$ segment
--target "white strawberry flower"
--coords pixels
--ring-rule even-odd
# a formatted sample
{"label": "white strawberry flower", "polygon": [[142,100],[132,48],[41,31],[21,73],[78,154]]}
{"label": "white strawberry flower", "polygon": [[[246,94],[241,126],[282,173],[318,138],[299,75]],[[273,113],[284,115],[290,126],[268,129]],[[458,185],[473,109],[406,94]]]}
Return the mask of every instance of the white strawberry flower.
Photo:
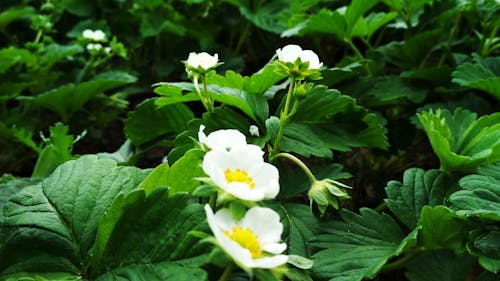
{"label": "white strawberry flower", "polygon": [[82,32],[82,36],[87,39],[94,41],[104,41],[106,37],[105,33],[101,30],[96,30],[94,31],[90,29],[86,29]]}
{"label": "white strawberry flower", "polygon": [[213,55],[213,56],[205,52],[199,53],[191,52],[188,57],[187,61],[186,62],[186,66],[194,69],[198,69],[200,68],[206,71],[217,66],[218,66],[218,54]]}
{"label": "white strawberry flower", "polygon": [[230,149],[235,146],[243,146],[247,145],[246,140],[246,136],[239,131],[234,129],[228,129],[215,131],[211,133],[207,136],[204,132],[205,126],[201,125],[199,129],[198,135],[198,139],[201,144],[211,149]]}
{"label": "white strawberry flower", "polygon": [[218,245],[241,267],[246,269],[257,268],[275,268],[284,264],[288,261],[288,256],[280,254],[287,248],[286,243],[279,243],[283,229],[279,215],[272,209],[256,206],[248,210],[245,215],[241,220],[237,221],[233,218],[229,209],[221,209],[214,214],[208,203],[205,208],[208,223],[216,239]]}
{"label": "white strawberry flower", "polygon": [[225,149],[213,149],[205,155],[202,164],[202,169],[210,178],[212,182],[224,192],[245,201],[257,201],[275,198],[279,192],[279,173],[277,168],[271,164],[264,162],[263,157],[264,153],[259,146],[249,144],[234,146],[229,150]]}
{"label": "white strawberry flower", "polygon": [[279,60],[285,62],[294,63],[299,57],[302,63],[309,62],[309,66],[308,69],[320,69],[323,64],[319,60],[317,54],[310,50],[303,50],[299,45],[290,44],[276,51]]}

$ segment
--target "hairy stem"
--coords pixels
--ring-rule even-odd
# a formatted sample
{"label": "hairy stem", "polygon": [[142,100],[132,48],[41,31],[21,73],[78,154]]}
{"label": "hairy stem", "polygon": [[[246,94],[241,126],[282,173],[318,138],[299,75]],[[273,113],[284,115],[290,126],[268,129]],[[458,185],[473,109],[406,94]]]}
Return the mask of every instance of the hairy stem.
{"label": "hairy stem", "polygon": [[274,156],[274,159],[280,157],[286,158],[293,161],[296,164],[302,169],[312,183],[316,182],[317,181],[315,177],[309,168],[298,158],[291,154],[287,153],[279,153]]}
{"label": "hairy stem", "polygon": [[281,140],[283,136],[285,126],[291,116],[291,114],[289,114],[289,110],[292,97],[295,89],[295,85],[296,81],[294,77],[292,77],[286,99],[284,108],[280,115],[280,125],[278,133],[272,150],[270,154],[270,158],[274,158],[274,157],[278,152]]}

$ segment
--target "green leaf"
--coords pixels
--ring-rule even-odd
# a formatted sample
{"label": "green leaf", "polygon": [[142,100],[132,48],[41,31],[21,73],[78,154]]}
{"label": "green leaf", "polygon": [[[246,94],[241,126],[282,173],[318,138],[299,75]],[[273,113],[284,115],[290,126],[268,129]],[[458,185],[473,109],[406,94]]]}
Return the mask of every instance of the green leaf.
{"label": "green leaf", "polygon": [[194,118],[193,112],[184,104],[173,104],[159,108],[155,104],[155,99],[149,99],[138,105],[134,111],[130,112],[125,122],[125,135],[131,140],[133,144],[138,146],[155,141],[169,134],[176,134],[186,129],[186,123],[190,120]]}
{"label": "green leaf", "polygon": [[69,127],[59,122],[49,128],[50,134],[50,139],[46,140],[47,143],[39,155],[33,172],[32,177],[45,177],[51,174],[56,167],[73,158],[72,153],[71,155],[74,140],[73,136],[68,134],[69,130]]}
{"label": "green leaf", "polygon": [[330,90],[323,86],[316,86],[303,100],[299,101],[296,114],[293,117],[291,122],[285,127],[284,134],[281,145],[281,149],[285,151],[297,153],[307,157],[311,155],[328,158],[332,156],[331,149],[342,151],[349,151],[351,147],[362,147],[366,146],[371,147],[386,148],[388,144],[385,135],[385,130],[380,124],[376,115],[355,104],[355,100],[348,96],[342,95],[336,90]]}
{"label": "green leaf", "polygon": [[[202,243],[197,237],[190,235],[188,231],[207,231],[207,225],[203,223],[205,219],[205,214],[202,205],[190,202],[188,194],[176,194],[169,197],[167,189],[160,188],[155,190],[146,197],[146,192],[141,189],[136,190],[127,196],[132,196],[132,200],[126,199],[126,204],[113,204],[109,213],[105,214],[99,226],[100,227],[97,237],[98,241],[101,234],[100,229],[108,223],[112,224],[112,231],[104,233],[105,238],[109,236],[109,240],[105,245],[101,261],[95,264],[102,270],[136,264],[148,264],[166,261],[186,266],[199,266],[209,262],[209,255],[207,249],[207,244]],[[117,221],[113,212],[121,212],[115,209],[121,209],[122,214]]]}
{"label": "green leaf", "polygon": [[498,100],[500,100],[500,57],[482,58],[474,53],[474,63],[465,63],[458,66],[456,70],[452,74],[453,78],[451,81],[465,87],[481,90],[493,95]]}
{"label": "green leaf", "polygon": [[423,206],[434,206],[443,205],[447,194],[453,189],[454,183],[451,177],[445,173],[438,170],[432,170],[426,171],[416,168],[412,168],[405,171],[403,177],[403,183],[396,181],[388,181],[386,191],[388,197],[386,201],[388,207],[396,216],[400,220],[411,229],[415,228],[420,218]]}
{"label": "green leaf", "polygon": [[57,168],[51,176],[47,178],[39,185],[30,186],[15,194],[5,205],[4,212],[7,234],[1,263],[2,267],[14,267],[18,271],[26,271],[35,272],[60,271],[73,273],[82,270],[90,256],[89,251],[94,242],[98,223],[118,194],[127,192],[134,188],[142,181],[146,174],[137,168],[129,167],[117,167],[115,162],[106,159],[100,160],[95,156],[89,155],[74,161],[69,161]]}
{"label": "green leaf", "polygon": [[435,113],[431,110],[417,114],[419,120],[426,132],[432,146],[440,161],[442,170],[449,171],[472,172],[479,166],[495,162],[500,160],[500,113],[495,113],[483,116],[476,120],[477,115],[465,109],[457,108],[453,115],[447,110],[438,109]]}
{"label": "green leaf", "polygon": [[[67,57],[75,55],[84,51],[83,47],[79,45],[75,44],[71,45],[61,45],[53,43],[49,45],[44,48],[45,53],[41,56],[40,63],[45,69],[49,69],[56,63],[62,60],[67,58]],[[133,82],[135,82],[135,77],[133,77]],[[109,80],[111,79],[106,79]]]}
{"label": "green leaf", "polygon": [[163,281],[167,280],[172,281],[186,281],[201,280],[199,281],[207,280],[207,273],[201,269],[189,267],[163,262],[164,263],[142,264],[126,266],[111,270],[99,276],[95,281],[127,281],[125,280],[134,281],[140,280],[157,281]]}
{"label": "green leaf", "polygon": [[25,64],[29,67],[33,67],[36,63],[37,57],[29,51],[25,49],[16,48],[11,46],[11,47],[0,50],[0,74],[4,73],[7,70],[14,65],[20,63]]}
{"label": "green leaf", "polygon": [[173,164],[168,172],[166,180],[168,186],[172,194],[182,192],[192,193],[194,189],[201,184],[197,181],[193,179],[205,175],[201,167],[201,165],[205,152],[198,148],[194,148],[186,152],[185,155],[178,160]]}
{"label": "green leaf", "polygon": [[410,281],[449,281],[466,280],[467,275],[473,263],[473,259],[468,255],[458,256],[449,251],[435,251],[421,254],[409,262],[406,267],[408,271],[405,274]]}
{"label": "green leaf", "polygon": [[479,170],[479,175],[470,175],[463,178],[459,181],[459,184],[462,189],[452,194],[449,199],[453,207],[457,208],[457,214],[468,216],[476,216],[482,218],[500,221],[500,189],[498,188],[500,185],[500,165],[497,161],[496,165],[491,165]]}
{"label": "green leaf", "polygon": [[298,255],[304,257],[310,257],[312,253],[312,249],[309,245],[315,240],[318,229],[318,221],[314,215],[311,212],[308,206],[302,204],[287,203],[278,205],[275,209],[280,215],[284,228],[283,238],[288,247],[288,254]]}
{"label": "green leaf", "polygon": [[154,89],[154,92],[162,96],[154,101],[158,107],[168,106],[167,105],[179,103],[183,102],[198,101],[199,99],[198,95],[194,92],[190,92],[184,95],[182,92],[183,89],[179,87],[172,83],[173,84],[165,83],[167,84],[162,84]]}
{"label": "green leaf", "polygon": [[162,163],[154,169],[153,170],[145,179],[139,186],[139,188],[141,188],[145,190],[147,195],[149,194],[157,188],[166,187],[168,186],[168,182],[167,178],[170,171],[170,167],[169,167],[168,163]]}
{"label": "green leaf", "polygon": [[[26,187],[32,185],[36,185],[42,180],[39,178],[15,178],[9,175],[5,174],[0,179],[0,211],[0,225],[3,224],[4,216],[3,209],[6,203],[8,202],[9,198]],[[5,231],[1,227],[1,232]]]}
{"label": "green leaf", "polygon": [[[273,1],[265,2],[261,3],[258,8],[254,10],[253,7],[248,7],[253,5],[249,4],[249,6],[239,4],[239,8],[242,15],[251,22],[258,27],[267,31],[279,34],[284,30],[285,30],[286,26],[281,23],[279,19],[280,14],[287,10],[289,5],[290,5],[290,1],[286,0],[277,0]],[[244,1],[239,3],[245,3]]]}
{"label": "green leaf", "polygon": [[64,120],[68,119],[70,115],[79,110],[92,98],[108,90],[112,89],[131,83],[135,82],[137,78],[126,73],[114,72],[98,75],[92,80],[80,83],[76,85],[71,83],[70,84],[66,84],[54,89],[36,96],[22,96],[18,97],[19,100],[35,104],[49,109],[59,114]]}
{"label": "green leaf", "polygon": [[299,36],[307,34],[322,33],[331,34],[336,36],[340,39],[346,38],[347,34],[347,24],[344,15],[337,11],[333,11],[326,9],[322,9],[316,14],[311,16],[305,21],[299,24],[293,28],[282,32],[281,36],[284,37]]}
{"label": "green leaf", "polygon": [[388,260],[399,255],[404,252],[406,248],[416,244],[417,229],[405,237],[397,223],[389,216],[385,214],[380,214],[370,209],[362,208],[359,215],[347,210],[343,209],[341,215],[344,221],[331,221],[320,228],[327,233],[319,235],[317,241],[312,245],[322,249],[313,256],[314,264],[312,270],[313,274],[319,278],[329,278],[333,281],[340,280],[360,281],[364,278],[373,278]]}
{"label": "green leaf", "polygon": [[0,14],[0,29],[4,30],[6,26],[13,21],[17,19],[26,17],[26,18],[34,14],[35,9],[33,7],[29,6],[21,6],[19,7],[13,7],[3,11]]}
{"label": "green leaf", "polygon": [[469,227],[466,220],[464,218],[457,215],[451,210],[444,206],[435,206],[437,207],[423,206],[420,219],[418,223],[421,228],[419,236],[419,244],[427,249],[437,250],[440,249],[449,249],[454,250],[455,253],[463,253],[466,240],[469,233]]}
{"label": "green leaf", "polygon": [[492,272],[497,273],[500,269],[500,254],[498,250],[500,247],[500,230],[498,229],[488,230],[481,233],[473,233],[474,238],[468,243],[467,248],[471,254],[479,258],[479,262],[483,267]]}

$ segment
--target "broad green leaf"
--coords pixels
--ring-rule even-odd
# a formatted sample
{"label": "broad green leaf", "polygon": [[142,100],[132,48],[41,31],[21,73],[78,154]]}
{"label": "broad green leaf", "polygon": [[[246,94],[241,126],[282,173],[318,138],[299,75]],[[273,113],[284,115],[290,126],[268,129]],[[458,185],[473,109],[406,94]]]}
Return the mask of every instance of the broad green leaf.
{"label": "broad green leaf", "polygon": [[115,162],[106,159],[100,160],[95,156],[90,155],[81,157],[77,160],[67,162],[56,169],[53,174],[44,180],[41,184],[27,187],[9,199],[4,208],[5,224],[7,228],[6,247],[2,262],[2,267],[15,267],[19,271],[37,272],[37,268],[45,268],[41,271],[55,271],[74,272],[75,268],[82,270],[89,258],[89,251],[94,242],[98,223],[118,194],[129,191],[137,186],[146,176],[145,172],[133,167],[117,167]]}
{"label": "broad green leaf", "polygon": [[154,89],[154,92],[162,96],[160,98],[156,99],[155,103],[158,107],[162,107],[167,105],[179,103],[183,102],[198,101],[199,99],[198,95],[194,92],[190,92],[186,94],[182,94],[182,88],[169,84],[161,84],[160,86]]}
{"label": "broad green leaf", "polygon": [[[187,123],[187,130],[184,131],[178,134],[175,139],[174,142],[175,147],[168,153],[167,157],[167,161],[170,165],[174,163],[183,156],[186,152],[195,147],[195,143],[194,143],[193,139],[197,140],[200,126],[202,123],[202,119],[193,119]],[[216,111],[220,108],[216,108],[215,111]]]}
{"label": "broad green leaf", "polygon": [[33,7],[29,6],[23,6],[25,5],[18,7],[13,7],[3,11],[0,14],[0,29],[5,29],[6,26],[13,21],[17,19],[26,17],[26,18],[34,14],[35,9]]}
{"label": "broad green leaf", "polygon": [[60,272],[40,273],[35,273],[37,274],[22,272],[17,272],[19,273],[14,273],[10,275],[4,276],[2,280],[9,281],[75,281],[82,280],[82,277],[74,274],[64,273]]}
{"label": "broad green leaf", "polygon": [[469,234],[469,227],[467,222],[464,218],[457,215],[451,210],[444,206],[435,206],[437,207],[423,206],[420,219],[418,223],[421,228],[419,235],[419,244],[427,249],[437,250],[442,249],[450,249],[457,253],[463,253],[466,240]]}
{"label": "broad green leaf", "polygon": [[388,260],[399,255],[404,252],[406,248],[416,244],[417,229],[405,237],[397,223],[389,216],[385,214],[380,214],[370,209],[362,208],[359,215],[345,209],[341,211],[342,221],[331,221],[320,228],[327,233],[319,235],[317,241],[312,245],[322,249],[313,256],[314,264],[312,271],[317,278],[329,278],[333,281],[340,280],[360,281],[364,278],[373,278]]}
{"label": "broad green leaf", "polygon": [[124,73],[111,72],[97,76],[92,80],[80,83],[76,85],[71,83],[70,84],[66,84],[54,89],[36,96],[21,96],[17,98],[23,101],[32,103],[49,109],[57,113],[65,120],[72,114],[80,109],[92,98],[106,91],[131,83],[135,82],[137,78],[128,74]]}
{"label": "broad green leaf", "polygon": [[51,174],[56,167],[73,158],[72,153],[71,155],[74,140],[73,136],[68,134],[69,130],[69,127],[59,122],[49,128],[50,132],[50,139],[46,140],[47,143],[41,152],[35,166],[32,177],[45,177]]}
{"label": "broad green leaf", "polygon": [[344,15],[337,11],[333,11],[326,9],[322,9],[320,12],[314,15],[310,16],[307,20],[288,30],[284,31],[281,35],[283,37],[299,36],[307,34],[322,33],[331,34],[336,36],[340,39],[344,39],[348,36],[347,31],[347,24]]}
{"label": "broad green leaf", "polygon": [[323,86],[316,86],[303,100],[299,101],[296,114],[293,117],[291,122],[285,127],[284,134],[281,145],[282,150],[290,152],[295,152],[307,157],[311,155],[328,158],[332,156],[331,149],[342,151],[349,151],[351,147],[361,147],[365,146],[382,148],[386,148],[388,144],[385,135],[385,130],[380,124],[377,116],[362,107],[355,104],[355,100],[348,96],[342,95],[336,90],[330,90]]}
{"label": "broad green leaf", "polygon": [[273,1],[262,2],[257,9],[253,10],[252,2],[248,2],[250,6],[244,5],[239,4],[239,9],[242,15],[258,27],[267,31],[279,34],[287,28],[279,20],[280,14],[287,10],[290,4],[290,0],[275,0]]}
{"label": "broad green leaf", "polygon": [[442,110],[438,109],[435,113],[431,110],[417,114],[419,120],[426,132],[432,146],[440,161],[442,170],[468,172],[474,171],[479,165],[483,165],[495,162],[500,160],[500,113],[494,113],[490,115],[483,116],[476,120],[477,115],[465,109],[457,108],[453,115],[447,110]]}
{"label": "broad green leaf", "polygon": [[275,207],[275,210],[280,214],[281,220],[284,226],[284,232],[282,236],[283,240],[287,243],[288,250],[288,254],[292,254],[304,257],[310,257],[312,253],[312,249],[310,245],[315,239],[318,232],[318,221],[314,215],[313,215],[308,206],[302,204],[287,203],[281,204]]}
{"label": "broad green leaf", "polygon": [[11,46],[11,47],[0,50],[0,74],[4,73],[7,70],[12,66],[16,64],[21,63],[26,64],[26,66],[31,67],[35,65],[37,57],[29,51],[25,49],[16,48]]}
{"label": "broad green leaf", "polygon": [[383,56],[385,60],[389,62],[405,69],[414,69],[421,65],[425,62],[429,55],[434,49],[434,48],[441,40],[443,34],[442,30],[436,29],[417,33],[412,37],[402,42],[392,42],[380,47],[376,49],[376,53],[377,53]]}
{"label": "broad green leaf", "polygon": [[[43,56],[41,56],[40,63],[45,69],[49,69],[56,63],[62,60],[67,58],[67,57],[75,55],[84,51],[83,47],[77,44],[71,45],[61,45],[53,43],[45,47]],[[135,77],[133,77],[133,82],[135,82]],[[106,79],[109,80],[111,79]]]}
{"label": "broad green leaf", "polygon": [[459,256],[455,255],[450,251],[434,251],[431,252],[420,254],[406,265],[407,271],[405,274],[410,281],[465,281],[468,273],[473,263],[473,259],[469,256],[465,255]]}
{"label": "broad green leaf", "polygon": [[380,12],[378,13],[371,13],[365,18],[362,17],[358,19],[352,31],[352,37],[367,37],[368,41],[376,31],[397,17],[397,13],[393,12],[387,13]]}
{"label": "broad green leaf", "polygon": [[[167,261],[186,266],[199,266],[209,262],[207,244],[203,243],[196,237],[188,233],[193,230],[207,231],[207,225],[203,223],[205,219],[205,213],[201,205],[190,201],[188,194],[176,194],[168,197],[168,189],[160,188],[155,190],[146,197],[146,192],[140,188],[127,196],[132,196],[133,200],[126,199],[127,204],[112,205],[109,215],[105,214],[99,226],[98,239],[101,234],[100,230],[108,221],[114,224],[103,252],[102,259],[98,265],[102,272],[109,268],[114,268],[128,265],[141,264],[148,264]],[[113,213],[116,208],[122,209],[122,214],[117,221]]]}
{"label": "broad green leaf", "polygon": [[482,58],[477,55],[473,55],[474,59],[474,63],[465,63],[458,66],[456,70],[452,74],[453,78],[452,81],[462,86],[484,91],[494,96],[498,100],[500,100],[500,57]]}
{"label": "broad green leaf", "polygon": [[421,216],[421,211],[424,206],[434,206],[443,205],[447,194],[454,188],[455,184],[449,176],[443,172],[436,170],[425,171],[417,168],[412,168],[405,171],[403,177],[403,183],[396,181],[388,181],[386,191],[388,197],[386,200],[387,205],[394,214],[400,220],[411,229],[415,228]]}
{"label": "broad green leaf", "polygon": [[135,281],[139,280],[156,281],[188,281],[201,280],[199,281],[207,280],[207,273],[201,269],[189,267],[163,262],[164,263],[143,264],[131,265],[113,269],[99,276],[94,280],[99,281]]}
{"label": "broad green leaf", "polygon": [[[40,178],[16,178],[9,175],[3,175],[0,179],[0,211],[0,225],[3,224],[3,219],[4,215],[3,212],[3,208],[8,201],[10,197],[20,191],[25,187],[33,185],[37,185],[41,180]],[[1,232],[5,231],[2,227]]]}
{"label": "broad green leaf", "polygon": [[155,104],[155,99],[149,99],[138,105],[134,111],[130,112],[125,122],[125,135],[131,140],[134,145],[140,146],[157,140],[170,134],[174,134],[183,131],[186,127],[186,123],[190,120],[194,118],[193,112],[184,104],[173,104],[158,108]]}
{"label": "broad green leaf", "polygon": [[171,167],[168,172],[166,180],[170,191],[172,194],[181,192],[192,193],[193,190],[201,184],[193,178],[203,176],[205,175],[201,167],[202,160],[205,153],[201,149],[195,148],[186,152],[184,156],[177,160]]}
{"label": "broad green leaf", "polygon": [[468,242],[467,248],[471,254],[479,258],[479,262],[483,267],[492,272],[497,273],[500,269],[500,253],[498,250],[500,247],[500,230],[496,229],[492,229],[479,234],[472,234],[475,236],[472,241]]}
{"label": "broad green leaf", "polygon": [[142,188],[146,191],[146,195],[148,195],[157,188],[166,187],[168,186],[168,182],[167,178],[170,171],[170,167],[169,167],[168,163],[162,163],[154,169],[151,172],[139,186],[138,188]]}
{"label": "broad green leaf", "polygon": [[127,139],[120,147],[118,150],[112,153],[105,152],[96,154],[99,158],[107,158],[121,164],[124,163],[128,163],[136,154],[135,155],[135,150],[130,140]]}
{"label": "broad green leaf", "polygon": [[488,166],[483,169],[479,169],[479,174],[466,176],[459,181],[459,184],[462,189],[452,194],[449,199],[453,207],[458,210],[456,214],[468,216],[476,216],[482,218],[500,221],[500,176],[500,165],[498,162],[494,165]]}
{"label": "broad green leaf", "polygon": [[346,10],[345,15],[345,19],[346,23],[347,31],[350,37],[353,37],[353,30],[358,21],[363,18],[363,15],[375,5],[377,4],[378,0],[352,0]]}

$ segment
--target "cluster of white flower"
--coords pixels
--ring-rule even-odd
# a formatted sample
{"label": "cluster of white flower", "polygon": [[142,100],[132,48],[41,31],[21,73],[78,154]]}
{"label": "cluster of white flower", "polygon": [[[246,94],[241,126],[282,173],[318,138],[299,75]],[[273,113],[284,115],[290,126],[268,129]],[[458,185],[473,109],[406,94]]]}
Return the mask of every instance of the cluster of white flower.
{"label": "cluster of white flower", "polygon": [[[207,136],[204,132],[205,127],[201,126],[198,135],[199,142],[203,147],[211,149],[205,154],[202,164],[203,171],[209,176],[214,185],[218,187],[223,197],[232,197],[239,200],[256,202],[266,199],[274,199],[279,192],[279,173],[277,168],[271,164],[265,162],[263,157],[264,153],[259,146],[247,144],[245,135],[236,130],[220,130],[213,132]],[[229,209],[225,208],[218,210],[215,214],[210,206],[206,204],[205,209],[208,223],[219,245],[240,267],[249,269],[254,268],[274,268],[284,264],[288,261],[288,256],[280,254],[287,249],[286,243],[279,243],[283,229],[279,216],[273,209],[255,206],[249,209],[241,220],[235,220]]]}
{"label": "cluster of white flower", "polygon": [[82,33],[83,38],[92,41],[86,45],[86,49],[91,53],[99,53],[102,49],[107,54],[111,53],[112,50],[109,46],[105,47],[100,43],[98,42],[105,42],[106,40],[106,34],[101,30],[95,30],[85,29]]}
{"label": "cluster of white flower", "polygon": [[290,44],[276,51],[277,57],[278,55],[278,60],[285,62],[294,63],[299,59],[300,59],[302,63],[309,62],[309,69],[319,69],[324,63],[320,63],[318,55],[311,50],[302,50],[301,46]]}

